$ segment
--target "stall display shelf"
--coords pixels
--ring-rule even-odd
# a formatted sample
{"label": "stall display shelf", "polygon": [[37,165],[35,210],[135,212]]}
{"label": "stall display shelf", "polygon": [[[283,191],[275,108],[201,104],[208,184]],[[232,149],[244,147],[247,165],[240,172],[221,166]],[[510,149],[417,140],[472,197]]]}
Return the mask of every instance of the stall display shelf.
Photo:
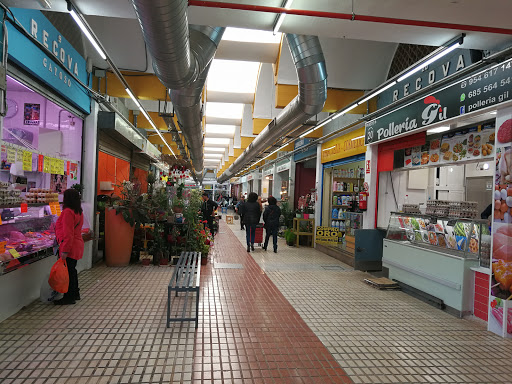
{"label": "stall display shelf", "polygon": [[349,205],[331,205],[334,207],[338,207],[351,208],[351,206]]}
{"label": "stall display shelf", "polygon": [[335,180],[353,180],[364,181],[364,178],[357,178],[343,177],[339,177],[337,176],[332,178]]}
{"label": "stall display shelf", "polygon": [[334,194],[357,194],[358,192],[342,191],[333,191]]}

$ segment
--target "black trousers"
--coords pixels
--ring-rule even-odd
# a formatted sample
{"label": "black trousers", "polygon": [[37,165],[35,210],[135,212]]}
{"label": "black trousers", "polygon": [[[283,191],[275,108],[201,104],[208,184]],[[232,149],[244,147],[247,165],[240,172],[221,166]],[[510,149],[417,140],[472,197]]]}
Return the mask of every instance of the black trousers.
{"label": "black trousers", "polygon": [[245,229],[244,228],[244,224],[243,217],[244,219],[243,215],[240,215],[240,218],[241,230]]}
{"label": "black trousers", "polygon": [[207,221],[207,225],[209,229],[212,236],[212,239],[215,235],[214,224],[214,218],[208,218]]}
{"label": "black trousers", "polygon": [[76,271],[77,260],[67,257],[66,260],[69,278],[69,285],[68,292],[64,294],[64,299],[74,300],[79,294],[78,280],[77,269]]}
{"label": "black trousers", "polygon": [[265,238],[264,247],[266,249],[268,245],[270,237],[271,235],[273,238],[273,247],[275,251],[277,251],[278,237],[278,226],[275,226],[271,227],[267,227],[266,230],[266,234]]}

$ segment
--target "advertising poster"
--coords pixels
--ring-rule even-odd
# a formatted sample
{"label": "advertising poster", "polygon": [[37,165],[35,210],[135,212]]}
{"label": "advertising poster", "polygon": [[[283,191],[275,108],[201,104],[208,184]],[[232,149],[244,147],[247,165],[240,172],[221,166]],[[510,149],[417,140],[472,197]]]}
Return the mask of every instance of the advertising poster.
{"label": "advertising poster", "polygon": [[496,124],[496,134],[494,138],[496,147],[494,205],[492,232],[492,240],[493,244],[491,265],[492,271],[490,297],[489,320],[488,329],[504,337],[512,338],[512,108],[508,108],[497,115]]}
{"label": "advertising poster", "polygon": [[16,161],[16,149],[11,147],[7,147],[7,156],[6,161],[9,163],[15,163]]}
{"label": "advertising poster", "polygon": [[55,174],[51,174],[50,183],[50,189],[55,192],[61,194],[66,190],[67,186],[67,176],[65,175]]}
{"label": "advertising poster", "polygon": [[40,121],[40,104],[25,103],[24,106],[24,125],[39,125]]}
{"label": "advertising poster", "polygon": [[44,156],[43,163],[43,172],[46,173],[51,173],[51,158],[46,156]]}
{"label": "advertising poster", "polygon": [[338,238],[340,234],[340,232],[338,228],[330,227],[324,227],[318,226],[320,227],[316,227],[315,236],[315,242],[322,244],[329,245],[337,245],[338,243]]}

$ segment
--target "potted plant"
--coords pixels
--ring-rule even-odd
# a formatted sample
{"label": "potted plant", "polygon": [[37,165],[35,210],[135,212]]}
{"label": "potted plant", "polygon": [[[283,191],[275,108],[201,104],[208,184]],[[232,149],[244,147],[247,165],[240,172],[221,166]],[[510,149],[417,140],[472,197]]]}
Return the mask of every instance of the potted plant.
{"label": "potted plant", "polygon": [[76,183],[71,186],[71,188],[77,190],[80,196],[82,196],[83,191],[84,187],[82,184],[80,184]]}
{"label": "potted plant", "polygon": [[298,208],[295,212],[296,216],[295,214],[296,218],[302,218],[303,211],[302,208]]}
{"label": "potted plant", "polygon": [[286,229],[288,230],[285,230],[284,235],[287,245],[291,246],[295,245],[296,238],[296,234],[290,229]]}
{"label": "potted plant", "polygon": [[307,210],[308,208],[309,219],[314,219],[314,207],[312,206],[308,206]]}
{"label": "potted plant", "polygon": [[148,214],[147,204],[143,196],[140,192],[140,186],[128,181],[124,181],[120,186],[121,192],[121,197],[111,196],[110,200],[105,211],[105,259],[107,266],[127,266],[129,263],[133,245],[134,233],[135,227],[143,223],[147,222]]}

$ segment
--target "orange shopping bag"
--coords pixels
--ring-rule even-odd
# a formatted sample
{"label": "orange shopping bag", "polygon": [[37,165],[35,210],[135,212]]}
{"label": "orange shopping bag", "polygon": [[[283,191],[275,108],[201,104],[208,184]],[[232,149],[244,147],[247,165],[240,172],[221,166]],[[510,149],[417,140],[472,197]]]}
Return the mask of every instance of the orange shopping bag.
{"label": "orange shopping bag", "polygon": [[69,277],[66,263],[64,259],[59,258],[54,264],[51,269],[49,278],[48,282],[51,288],[57,292],[61,293],[65,293],[68,291],[69,283]]}

